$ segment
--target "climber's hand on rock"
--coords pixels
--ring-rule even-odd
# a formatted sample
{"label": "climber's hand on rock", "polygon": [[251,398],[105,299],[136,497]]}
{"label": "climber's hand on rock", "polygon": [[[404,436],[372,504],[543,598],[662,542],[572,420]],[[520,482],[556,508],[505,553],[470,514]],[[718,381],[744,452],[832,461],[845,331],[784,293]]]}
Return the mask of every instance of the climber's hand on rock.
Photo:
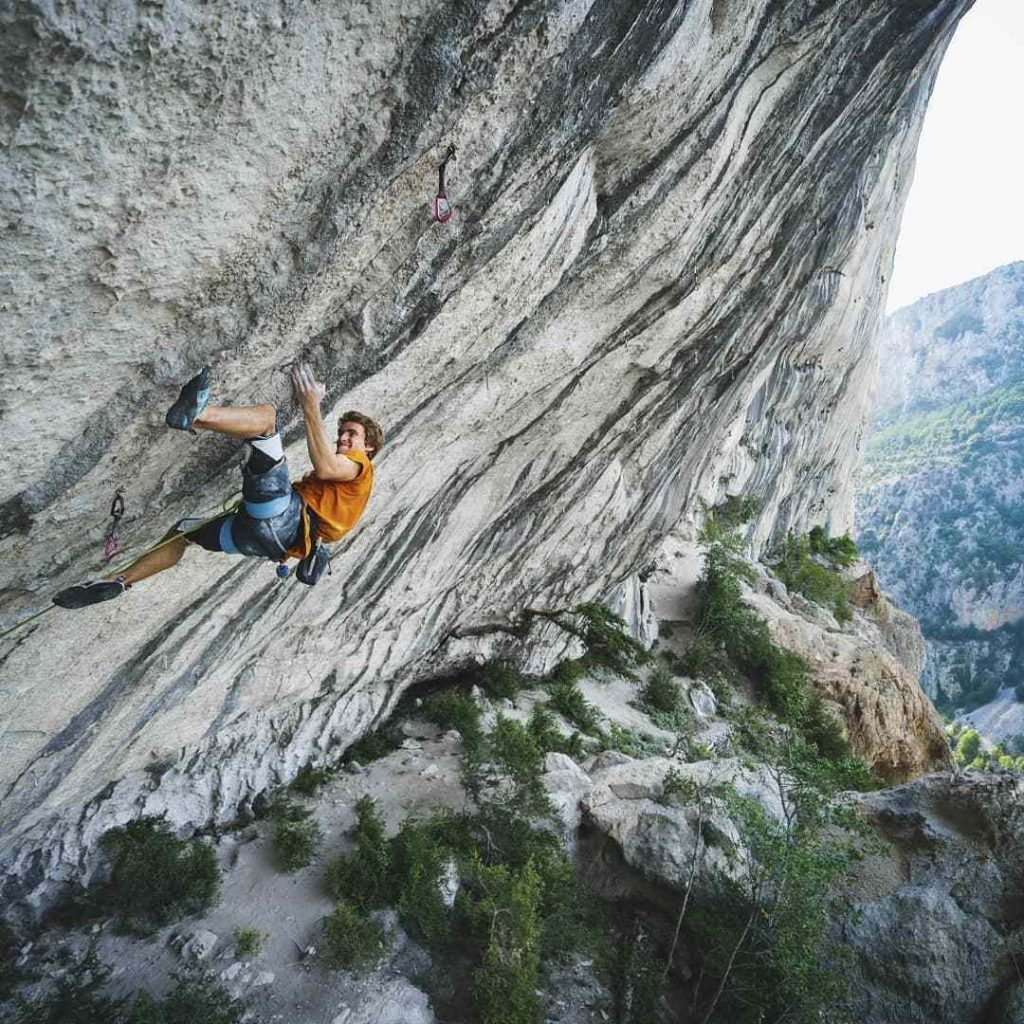
{"label": "climber's hand on rock", "polygon": [[292,380],[295,396],[300,405],[314,405],[318,407],[326,394],[325,385],[315,380],[309,367],[305,364],[299,364],[292,370]]}

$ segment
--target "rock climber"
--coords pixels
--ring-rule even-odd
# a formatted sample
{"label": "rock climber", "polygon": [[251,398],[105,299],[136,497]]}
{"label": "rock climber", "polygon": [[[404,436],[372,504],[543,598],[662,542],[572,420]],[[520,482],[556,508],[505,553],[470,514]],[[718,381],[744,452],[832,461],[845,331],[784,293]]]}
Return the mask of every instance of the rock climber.
{"label": "rock climber", "polygon": [[372,460],[383,444],[383,433],[374,419],[353,410],[341,414],[336,441],[331,442],[319,408],[327,390],[303,364],[292,370],[293,389],[305,421],[307,445],[313,468],[299,483],[291,484],[277,425],[277,412],[273,405],[235,406],[210,406],[210,368],[206,366],[186,384],[164,418],[169,427],[195,433],[197,427],[246,440],[250,449],[243,472],[242,507],[206,522],[184,519],[177,522],[162,542],[117,574],[64,589],[52,599],[63,608],[79,608],[116,598],[136,583],[177,564],[190,542],[207,550],[283,561],[292,557],[303,559],[298,576],[305,582],[314,582],[327,558],[323,544],[338,539],[354,527],[364,511],[374,480]]}

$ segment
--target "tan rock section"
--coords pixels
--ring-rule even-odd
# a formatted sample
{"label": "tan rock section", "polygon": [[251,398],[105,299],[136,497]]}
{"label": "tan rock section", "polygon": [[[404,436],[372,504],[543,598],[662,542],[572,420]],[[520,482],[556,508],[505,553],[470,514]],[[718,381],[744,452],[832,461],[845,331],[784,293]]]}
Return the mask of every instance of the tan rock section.
{"label": "tan rock section", "polygon": [[858,624],[858,632],[848,632],[814,623],[763,594],[750,594],[746,600],[766,620],[779,644],[803,656],[811,666],[816,688],[837,713],[854,752],[883,777],[893,782],[907,781],[927,773],[952,766],[952,759],[940,717],[907,665],[886,648],[879,629],[869,622]]}

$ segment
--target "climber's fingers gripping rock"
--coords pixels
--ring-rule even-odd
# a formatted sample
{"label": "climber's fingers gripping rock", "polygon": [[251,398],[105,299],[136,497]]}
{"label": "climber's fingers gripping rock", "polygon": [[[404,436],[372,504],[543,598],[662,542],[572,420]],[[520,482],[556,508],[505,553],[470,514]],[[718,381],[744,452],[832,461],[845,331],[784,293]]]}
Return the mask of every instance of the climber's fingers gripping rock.
{"label": "climber's fingers gripping rock", "polygon": [[324,384],[315,380],[309,367],[305,364],[299,364],[292,370],[292,380],[295,396],[300,405],[312,404],[319,405],[326,395],[326,388]]}

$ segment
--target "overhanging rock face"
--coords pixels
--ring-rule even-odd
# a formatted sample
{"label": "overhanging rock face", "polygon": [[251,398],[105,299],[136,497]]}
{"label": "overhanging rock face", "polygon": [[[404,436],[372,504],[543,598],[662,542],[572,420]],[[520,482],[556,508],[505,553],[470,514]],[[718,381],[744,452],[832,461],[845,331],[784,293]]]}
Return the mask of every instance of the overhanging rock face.
{"label": "overhanging rock face", "polygon": [[[303,357],[329,382],[329,407],[368,410],[389,434],[368,516],[334,559],[334,575],[312,592],[277,583],[269,566],[191,552],[176,570],[108,606],[48,614],[2,644],[2,829],[10,896],[78,868],[92,839],[129,814],[166,812],[180,824],[226,817],[268,782],[352,739],[413,679],[464,659],[473,637],[527,605],[557,607],[622,581],[698,503],[742,491],[762,500],[758,536],[817,520],[847,526],[848,480],[873,361],[872,344],[923,109],[944,47],[968,0],[850,0],[846,2],[414,3],[8,6],[2,23],[5,370],[1,588],[6,625],[99,566],[106,511],[115,486],[126,488],[126,544],[151,544],[176,517],[214,507],[238,488],[236,448],[221,439],[165,431],[161,413],[199,362],[213,362],[220,398],[278,402],[297,472],[305,457],[283,367]],[[446,227],[429,223],[437,164],[449,140],[458,147],[450,191],[457,215]]]}

